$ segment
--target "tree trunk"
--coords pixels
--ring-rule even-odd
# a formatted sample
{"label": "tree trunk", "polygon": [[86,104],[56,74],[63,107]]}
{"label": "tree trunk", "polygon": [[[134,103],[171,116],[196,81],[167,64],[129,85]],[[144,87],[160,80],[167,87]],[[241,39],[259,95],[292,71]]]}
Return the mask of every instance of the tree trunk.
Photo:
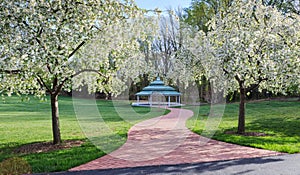
{"label": "tree trunk", "polygon": [[58,100],[58,94],[51,94],[51,101],[52,117],[52,123],[53,139],[53,144],[60,144],[61,142],[60,128],[59,123],[59,117]]}
{"label": "tree trunk", "polygon": [[245,132],[245,104],[246,92],[245,88],[244,88],[240,86],[240,97],[239,112],[238,127],[238,134],[244,134]]}

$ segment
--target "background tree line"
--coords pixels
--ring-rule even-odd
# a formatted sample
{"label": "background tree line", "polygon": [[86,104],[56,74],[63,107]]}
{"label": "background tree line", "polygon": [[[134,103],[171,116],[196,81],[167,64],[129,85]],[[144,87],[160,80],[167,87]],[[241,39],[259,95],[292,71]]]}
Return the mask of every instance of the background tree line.
{"label": "background tree line", "polygon": [[[173,69],[176,65],[174,60],[179,59],[193,60],[191,54],[185,53],[186,58],[182,58],[183,54],[186,50],[185,46],[183,42],[185,33],[184,32],[185,27],[191,27],[196,31],[202,31],[206,33],[209,31],[208,23],[214,15],[220,15],[221,18],[226,15],[228,9],[234,0],[193,0],[190,7],[183,9],[179,8],[175,10],[171,9],[166,10],[164,14],[161,16],[160,23],[160,27],[157,38],[153,39],[153,41],[149,46],[149,43],[140,41],[142,51],[143,51],[147,65],[151,65],[152,69],[148,74],[140,75],[140,81],[137,83],[132,83],[130,91],[130,99],[134,100],[135,98],[134,94],[150,83],[155,77],[158,74],[166,79],[165,81],[172,85],[178,84],[177,80],[173,80],[174,77],[170,76],[174,70]],[[264,99],[274,97],[292,97],[299,96],[299,90],[297,85],[291,85],[287,93],[283,94],[279,93],[273,93],[266,90],[259,91],[258,87],[251,89],[251,92],[247,94],[246,98],[249,100],[253,100]],[[291,0],[262,0],[262,3],[267,6],[277,7],[283,13],[293,12],[300,15],[300,5],[299,1]],[[210,89],[211,91],[210,83],[205,75],[199,74],[196,81],[199,93],[199,100],[203,102],[210,102],[211,94]],[[239,91],[235,91],[228,94],[226,98],[228,102],[240,101]],[[201,64],[195,61],[191,61],[187,64],[191,67]],[[156,75],[152,73],[156,71]]]}

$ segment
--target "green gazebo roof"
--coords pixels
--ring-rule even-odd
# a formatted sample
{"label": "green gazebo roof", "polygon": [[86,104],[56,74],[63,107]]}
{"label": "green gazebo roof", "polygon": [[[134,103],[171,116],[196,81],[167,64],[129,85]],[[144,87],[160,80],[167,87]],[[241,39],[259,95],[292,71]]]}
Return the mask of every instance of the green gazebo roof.
{"label": "green gazebo roof", "polygon": [[153,94],[153,93],[157,93],[161,94],[165,96],[179,96],[182,94],[178,92],[174,89],[175,88],[169,86],[165,86],[163,80],[162,82],[158,76],[157,79],[154,81],[150,83],[150,85],[144,88],[143,89],[143,90],[135,94],[138,96],[149,96]]}

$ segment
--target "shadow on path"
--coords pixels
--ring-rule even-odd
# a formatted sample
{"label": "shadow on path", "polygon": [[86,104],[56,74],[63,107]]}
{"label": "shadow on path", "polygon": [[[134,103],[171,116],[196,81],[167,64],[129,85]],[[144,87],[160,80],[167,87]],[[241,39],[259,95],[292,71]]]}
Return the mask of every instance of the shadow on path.
{"label": "shadow on path", "polygon": [[[292,168],[289,168],[291,161],[300,161],[300,156],[296,155],[285,155],[281,156],[258,158],[240,159],[236,160],[224,161],[219,161],[202,163],[190,164],[169,165],[153,166],[138,167],[130,168],[125,168],[102,170],[96,170],[78,171],[68,172],[52,173],[51,175],[101,175],[126,175],[161,174],[165,175],[178,174],[196,174],[211,175],[220,174],[224,175],[228,174],[233,175],[237,174],[242,175],[247,174],[262,174],[266,175],[270,174],[278,174],[281,172],[277,169],[286,169],[291,171],[286,174],[297,174],[298,171]],[[45,174],[38,174],[41,175],[47,175]],[[298,169],[300,170],[300,166]]]}

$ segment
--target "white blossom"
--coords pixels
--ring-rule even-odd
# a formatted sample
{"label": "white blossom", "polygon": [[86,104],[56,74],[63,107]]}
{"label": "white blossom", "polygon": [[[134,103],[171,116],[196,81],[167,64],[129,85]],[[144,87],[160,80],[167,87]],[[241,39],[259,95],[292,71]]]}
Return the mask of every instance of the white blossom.
{"label": "white blossom", "polygon": [[279,12],[275,7],[265,6],[259,1],[249,0],[251,1],[235,1],[229,9],[227,14],[222,18],[215,16],[210,22],[210,30],[207,35],[200,31],[193,40],[193,45],[191,49],[204,66],[207,77],[217,85],[219,89],[224,89],[228,92],[234,91],[240,88],[240,83],[242,83],[242,88],[249,89],[255,85],[260,84],[260,89],[266,89],[277,92],[285,92],[288,86],[299,80],[299,76],[300,40],[299,36],[300,26],[300,19],[299,15]]}

